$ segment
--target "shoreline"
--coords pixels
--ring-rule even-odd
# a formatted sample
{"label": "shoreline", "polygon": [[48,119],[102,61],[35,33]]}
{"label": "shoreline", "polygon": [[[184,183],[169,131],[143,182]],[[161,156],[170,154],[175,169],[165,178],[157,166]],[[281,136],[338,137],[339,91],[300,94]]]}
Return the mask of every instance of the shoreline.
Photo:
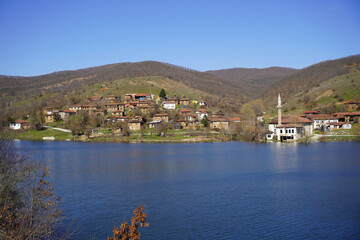
{"label": "shoreline", "polygon": [[[309,144],[319,142],[348,142],[350,141],[355,142],[359,142],[360,136],[355,136],[357,135],[352,136],[330,135],[325,135],[316,138],[318,139],[307,141],[290,141],[286,142],[274,141],[248,141],[237,139],[238,140],[226,139],[184,139],[180,140],[168,139],[169,140],[163,139],[157,139],[159,140],[151,139],[123,139],[119,138],[107,139],[99,139],[95,138],[85,139],[57,139],[55,138],[51,140],[34,138],[16,138],[13,140],[36,141],[41,141],[45,142],[60,141],[74,142],[101,143],[126,143],[130,144],[145,143],[157,144],[176,143],[209,143],[232,142],[236,142],[259,143],[300,143]],[[319,138],[324,138],[326,139],[319,140]]]}

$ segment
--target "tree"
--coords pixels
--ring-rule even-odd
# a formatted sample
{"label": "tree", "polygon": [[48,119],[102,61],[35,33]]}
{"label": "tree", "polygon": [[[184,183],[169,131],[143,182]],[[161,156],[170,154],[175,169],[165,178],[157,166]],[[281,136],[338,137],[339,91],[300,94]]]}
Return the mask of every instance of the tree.
{"label": "tree", "polygon": [[173,126],[169,123],[162,121],[164,122],[161,122],[157,128],[158,134],[159,134],[164,137],[166,136],[167,130],[171,129],[172,127]]}
{"label": "tree", "polygon": [[209,120],[206,114],[201,120],[201,125],[202,123],[204,127],[208,127],[209,125]]}
{"label": "tree", "polygon": [[162,88],[159,94],[160,99],[161,98],[165,98],[166,97],[166,93],[164,89]]}
{"label": "tree", "polygon": [[54,190],[51,183],[47,181],[49,172],[47,168],[36,162],[30,162],[29,155],[25,155],[19,154],[14,150],[11,136],[4,132],[0,134],[0,239],[53,239],[55,236],[55,227],[60,223],[63,216],[59,204],[59,198],[55,197]]}
{"label": "tree", "polygon": [[130,225],[126,222],[122,223],[120,227],[118,228],[114,227],[113,230],[113,235],[112,237],[108,237],[107,240],[140,240],[140,235],[139,230],[138,232],[139,227],[148,227],[149,223],[145,222],[146,218],[146,213],[142,212],[143,208],[140,204],[139,207],[134,210],[133,212],[134,216],[131,219],[131,225]]}

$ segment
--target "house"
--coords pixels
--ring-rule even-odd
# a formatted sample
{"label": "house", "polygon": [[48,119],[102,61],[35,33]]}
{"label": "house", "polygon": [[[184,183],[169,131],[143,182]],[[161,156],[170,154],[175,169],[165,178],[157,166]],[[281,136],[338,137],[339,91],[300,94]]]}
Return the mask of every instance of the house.
{"label": "house", "polygon": [[127,116],[110,116],[112,117],[108,117],[107,120],[108,122],[112,122],[112,123],[120,121],[124,122],[125,121],[129,119],[129,117]]}
{"label": "house", "polygon": [[194,121],[187,121],[187,127],[185,128],[191,128],[195,130],[199,127],[199,123],[198,122],[193,120]]}
{"label": "house", "polygon": [[17,120],[13,123],[10,123],[9,128],[13,130],[15,130],[28,129],[30,125],[31,124],[27,121],[23,120]]}
{"label": "house", "polygon": [[138,101],[131,101],[127,103],[126,106],[127,109],[132,110],[137,109],[137,104],[140,102]]}
{"label": "house", "polygon": [[97,109],[93,111],[94,114],[98,116],[103,116],[107,115],[107,110],[99,109]]}
{"label": "house", "polygon": [[184,116],[186,120],[186,121],[191,122],[196,120],[197,119],[197,115],[195,114],[188,113],[184,114]]}
{"label": "house", "polygon": [[114,116],[125,116],[125,112],[120,110],[115,110],[117,111],[113,111],[112,114]]}
{"label": "house", "polygon": [[275,135],[274,133],[270,131],[267,131],[266,130],[265,135],[266,140],[273,140]]}
{"label": "house", "polygon": [[136,93],[129,93],[125,95],[125,97],[128,96],[127,98],[127,100],[129,96],[132,100],[147,100],[145,99],[149,100],[154,99],[155,96],[152,94]]}
{"label": "house", "polygon": [[189,114],[191,111],[187,109],[181,109],[180,112],[182,115]]}
{"label": "house", "polygon": [[229,117],[228,119],[230,123],[230,125],[238,123],[242,122],[241,121],[240,117]]}
{"label": "house", "polygon": [[132,99],[132,96],[127,94],[126,96],[125,94],[124,101],[125,103],[129,103]]}
{"label": "house", "polygon": [[160,125],[161,121],[152,121],[147,123],[148,127],[149,128],[153,129],[158,127]]}
{"label": "house", "polygon": [[155,114],[153,118],[153,121],[158,121],[163,122],[161,121],[168,122],[169,120],[169,114],[162,113],[164,114]]}
{"label": "house", "polygon": [[179,100],[179,104],[183,106],[186,106],[190,104],[190,100],[186,98],[182,98]]}
{"label": "house", "polygon": [[281,124],[283,125],[278,125],[275,129],[275,130],[274,134],[277,136],[277,140],[280,141],[296,141],[300,139],[300,138],[304,136],[304,128],[302,125],[298,124]]}
{"label": "house", "polygon": [[77,112],[80,110],[82,110],[82,105],[80,104],[75,104],[77,105],[70,106],[69,109],[70,110]]}
{"label": "house", "polygon": [[60,110],[59,113],[60,118],[63,120],[65,120],[71,116],[76,114],[76,112],[72,110]]}
{"label": "house", "polygon": [[187,127],[187,121],[184,119],[179,119],[176,121],[177,125],[178,125],[181,127],[176,129],[182,129]]}
{"label": "house", "polygon": [[208,105],[207,104],[205,101],[200,101],[199,104],[200,107],[204,107]]}
{"label": "house", "polygon": [[82,105],[82,110],[89,111],[95,111],[97,109],[97,105]]}
{"label": "house", "polygon": [[305,116],[314,115],[314,114],[318,114],[318,111],[304,111]]}
{"label": "house", "polygon": [[165,109],[170,110],[174,110],[176,107],[176,102],[174,101],[165,101],[162,103],[162,107]]}
{"label": "house", "polygon": [[125,110],[125,105],[122,103],[108,103],[104,104],[105,109],[106,107],[107,112],[121,111],[124,112]]}
{"label": "house", "polygon": [[53,113],[51,114],[45,114],[44,117],[45,123],[48,123],[55,122],[55,114]]}
{"label": "house", "polygon": [[303,131],[304,135],[312,135],[313,133],[313,122],[311,119],[305,118],[295,115],[289,115],[282,118],[281,117],[281,122],[279,125],[279,119],[275,119],[269,122],[269,131],[275,133],[275,129],[280,125],[284,125],[289,124],[302,126],[304,129]]}
{"label": "house", "polygon": [[208,117],[209,115],[206,109],[198,109],[196,112],[198,119],[200,120],[204,118],[206,116]]}
{"label": "house", "polygon": [[229,127],[229,120],[225,118],[215,117],[211,117],[210,119],[209,117],[210,125],[210,129],[228,129]]}
{"label": "house", "polygon": [[342,122],[332,122],[328,124],[329,131],[330,130],[339,129],[343,128],[344,129],[351,129],[351,125],[350,123]]}
{"label": "house", "polygon": [[359,123],[360,121],[360,112],[340,112],[342,113],[337,113],[331,114],[334,116],[338,118],[340,122],[341,121],[344,121],[348,123]]}
{"label": "house", "polygon": [[145,100],[141,100],[137,103],[137,107],[148,106],[153,105],[153,102],[151,101]]}
{"label": "house", "polygon": [[142,114],[149,114],[153,109],[154,111],[154,107],[149,105],[147,105],[139,106],[138,104],[137,109],[138,109],[140,110]]}
{"label": "house", "polygon": [[349,101],[344,102],[345,109],[348,111],[355,111],[359,109],[360,107],[360,103],[357,101],[353,100],[349,100]]}
{"label": "house", "polygon": [[321,129],[325,130],[328,124],[331,123],[339,122],[337,117],[334,116],[330,114],[313,114],[315,115],[311,115],[307,116],[307,118],[312,120],[313,122],[313,128],[316,129]]}
{"label": "house", "polygon": [[278,106],[277,104],[278,111],[278,115],[277,119],[272,120],[269,124],[269,131],[273,133],[276,136],[272,136],[279,141],[295,141],[299,139],[304,136],[312,135],[313,131],[313,120],[295,115],[285,116],[283,119],[281,109],[282,107],[280,93],[278,99]]}
{"label": "house", "polygon": [[133,120],[129,120],[127,123],[127,127],[128,125],[129,130],[135,131],[139,131],[141,128],[141,121],[135,119],[131,119]]}

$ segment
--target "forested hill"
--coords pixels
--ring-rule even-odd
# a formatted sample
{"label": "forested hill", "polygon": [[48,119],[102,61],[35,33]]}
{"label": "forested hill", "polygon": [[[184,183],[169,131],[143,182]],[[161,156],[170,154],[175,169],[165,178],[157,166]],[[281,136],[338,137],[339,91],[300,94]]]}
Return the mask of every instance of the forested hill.
{"label": "forested hill", "polygon": [[319,86],[323,82],[335,77],[346,74],[356,71],[360,71],[360,54],[351,56],[335,60],[330,60],[319,63],[300,70],[293,74],[287,76],[278,81],[271,85],[263,98],[266,103],[271,103],[276,101],[276,97],[278,93],[281,93],[282,97],[285,101],[291,98],[297,94],[304,94],[312,88]]}
{"label": "forested hill", "polygon": [[83,69],[72,71],[63,71],[39,76],[31,77],[0,76],[0,95],[4,100],[4,97],[14,97],[20,100],[33,96],[55,93],[67,94],[71,92],[94,84],[110,82],[120,79],[151,76],[160,76],[183,84],[191,88],[205,92],[215,96],[226,98],[231,96],[231,98],[239,100],[245,100],[246,92],[240,85],[236,85],[228,81],[209,73],[200,72],[169,64],[151,61],[134,63],[125,63],[111,64],[102,66]]}
{"label": "forested hill", "polygon": [[227,80],[232,83],[241,87],[245,87],[247,91],[252,97],[256,97],[261,96],[264,92],[268,90],[269,86],[280,80],[284,77],[294,73],[299,70],[291,68],[275,67],[271,67],[269,68],[260,69],[256,68],[236,68],[216,70],[207,72],[219,77]]}

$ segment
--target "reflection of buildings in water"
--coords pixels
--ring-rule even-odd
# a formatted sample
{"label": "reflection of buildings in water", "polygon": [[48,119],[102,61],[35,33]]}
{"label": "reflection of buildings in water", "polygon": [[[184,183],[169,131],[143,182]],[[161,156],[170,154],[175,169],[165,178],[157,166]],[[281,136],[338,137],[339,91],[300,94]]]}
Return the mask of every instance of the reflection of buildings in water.
{"label": "reflection of buildings in water", "polygon": [[299,145],[297,142],[287,143],[275,142],[270,144],[274,147],[272,153],[274,157],[275,155],[274,162],[274,167],[279,171],[294,169],[298,168],[298,149]]}

